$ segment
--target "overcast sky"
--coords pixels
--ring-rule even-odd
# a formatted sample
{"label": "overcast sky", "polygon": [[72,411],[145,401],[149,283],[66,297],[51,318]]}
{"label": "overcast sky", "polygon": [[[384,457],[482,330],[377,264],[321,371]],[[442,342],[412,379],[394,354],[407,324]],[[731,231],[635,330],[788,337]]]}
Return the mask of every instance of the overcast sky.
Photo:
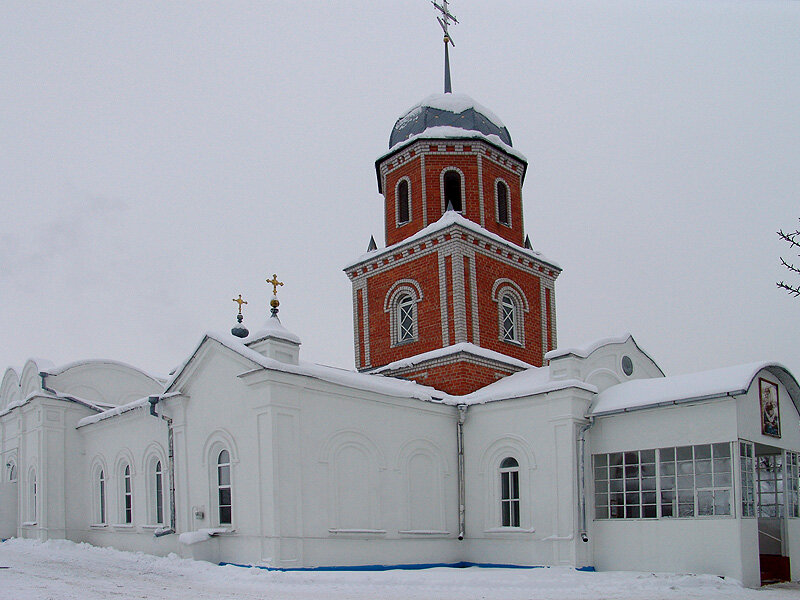
{"label": "overcast sky", "polygon": [[[59,364],[83,358],[109,357],[164,374],[185,358],[206,330],[228,330],[235,322],[234,296],[244,294],[246,326],[256,330],[268,315],[269,288],[263,280],[275,272],[286,285],[280,290],[282,323],[302,338],[304,359],[348,368],[353,366],[351,287],[341,267],[365,251],[371,234],[383,246],[382,200],[377,191],[374,160],[387,149],[389,132],[397,117],[423,97],[442,90],[442,44],[432,5],[424,0],[317,2],[42,2],[4,0],[0,13],[0,370],[35,355]],[[524,188],[525,226],[534,246],[565,269],[556,284],[558,339],[562,348],[628,330],[669,375],[764,359],[781,361],[800,377],[800,303],[774,285],[784,276],[778,256],[797,260],[774,234],[780,228],[795,229],[800,211],[800,6],[798,0],[716,1],[516,1],[454,0],[453,90],[467,93],[501,117],[530,163]]]}

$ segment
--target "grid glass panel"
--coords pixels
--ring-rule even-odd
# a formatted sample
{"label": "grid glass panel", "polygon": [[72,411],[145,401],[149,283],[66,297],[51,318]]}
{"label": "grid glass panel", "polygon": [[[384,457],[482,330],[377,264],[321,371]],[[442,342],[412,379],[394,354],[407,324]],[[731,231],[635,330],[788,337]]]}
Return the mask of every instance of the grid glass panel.
{"label": "grid glass panel", "polygon": [[218,501],[218,516],[220,524],[231,524],[232,520],[232,500],[230,470],[230,456],[227,450],[223,450],[218,454],[217,467]]}
{"label": "grid glass panel", "polygon": [[500,472],[501,478],[501,522],[502,526],[515,527],[520,527],[519,469],[517,460],[509,456],[501,464]]}
{"label": "grid glass panel", "polygon": [[758,517],[775,518],[784,516],[784,509],[782,501],[783,489],[783,463],[781,454],[758,456],[756,460],[757,485],[758,495]]}
{"label": "grid glass panel", "polygon": [[785,459],[786,483],[787,507],[787,516],[791,518],[800,518],[800,453],[786,451]]}
{"label": "grid glass panel", "polygon": [[742,517],[755,517],[755,466],[754,447],[753,443],[744,441],[739,441],[739,452],[741,476],[741,503]]}
{"label": "grid glass panel", "polygon": [[659,518],[731,515],[732,489],[731,444],[725,443],[610,453],[594,456],[595,502],[595,514],[597,519]]}

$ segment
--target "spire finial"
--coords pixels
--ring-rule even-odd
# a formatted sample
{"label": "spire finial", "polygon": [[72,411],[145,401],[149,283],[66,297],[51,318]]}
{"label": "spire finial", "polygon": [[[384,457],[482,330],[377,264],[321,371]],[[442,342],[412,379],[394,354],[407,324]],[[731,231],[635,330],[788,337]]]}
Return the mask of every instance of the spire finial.
{"label": "spire finial", "polygon": [[444,78],[444,93],[452,93],[449,58],[449,52],[448,45],[454,46],[454,44],[448,30],[449,24],[458,24],[458,21],[454,15],[449,12],[448,4],[448,0],[441,0],[441,4],[436,2],[435,0],[431,0],[432,5],[442,14],[436,17],[444,33],[443,39],[445,55]]}
{"label": "spire finial", "polygon": [[238,304],[238,314],[241,315],[242,313],[242,305],[244,304],[248,304],[248,302],[243,300],[241,293],[237,296],[239,297],[232,300]]}
{"label": "spire finial", "polygon": [[242,307],[243,304],[247,304],[247,301],[243,301],[241,293],[238,297],[232,300],[238,304],[237,324],[231,329],[231,334],[237,337],[242,338],[246,338],[249,334],[249,330],[241,323],[243,322]]}
{"label": "spire finial", "polygon": [[281,304],[277,298],[277,287],[285,284],[279,281],[276,274],[273,274],[272,279],[268,279],[265,281],[273,286],[273,297],[270,301],[271,310],[270,310],[272,317],[277,317],[278,307]]}
{"label": "spire finial", "polygon": [[277,276],[276,274],[273,274],[272,279],[268,279],[265,281],[273,286],[273,296],[277,296],[277,288],[278,286],[282,286],[285,284],[282,282],[278,281]]}

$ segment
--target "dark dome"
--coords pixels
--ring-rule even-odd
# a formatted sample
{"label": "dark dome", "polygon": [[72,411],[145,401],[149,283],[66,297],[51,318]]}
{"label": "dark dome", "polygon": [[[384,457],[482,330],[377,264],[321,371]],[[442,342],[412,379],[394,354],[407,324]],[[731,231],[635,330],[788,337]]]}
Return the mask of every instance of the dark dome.
{"label": "dark dome", "polygon": [[512,146],[511,136],[501,120],[489,110],[477,103],[465,94],[448,93],[432,95],[413,107],[397,120],[391,132],[389,143],[390,148],[414,136],[427,131],[430,137],[459,137],[458,132],[453,131],[452,128],[464,130],[464,137],[473,137],[475,133],[485,136],[495,135],[508,146]]}

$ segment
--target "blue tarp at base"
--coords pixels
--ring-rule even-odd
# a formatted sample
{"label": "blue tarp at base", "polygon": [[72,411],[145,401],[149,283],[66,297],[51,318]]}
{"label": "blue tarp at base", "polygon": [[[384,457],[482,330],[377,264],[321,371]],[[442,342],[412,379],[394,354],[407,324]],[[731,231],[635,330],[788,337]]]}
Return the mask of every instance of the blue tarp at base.
{"label": "blue tarp at base", "polygon": [[[377,571],[400,570],[418,570],[436,568],[468,568],[472,567],[485,568],[524,569],[549,568],[545,565],[522,565],[491,563],[474,563],[470,562],[442,563],[405,564],[391,565],[366,565],[344,566],[298,567],[275,567],[255,565],[249,565],[225,562],[220,562],[221,567],[227,565],[245,568],[255,568],[273,571],[289,572],[294,571]],[[591,566],[575,567],[575,571],[588,572],[594,572],[595,568]]]}

